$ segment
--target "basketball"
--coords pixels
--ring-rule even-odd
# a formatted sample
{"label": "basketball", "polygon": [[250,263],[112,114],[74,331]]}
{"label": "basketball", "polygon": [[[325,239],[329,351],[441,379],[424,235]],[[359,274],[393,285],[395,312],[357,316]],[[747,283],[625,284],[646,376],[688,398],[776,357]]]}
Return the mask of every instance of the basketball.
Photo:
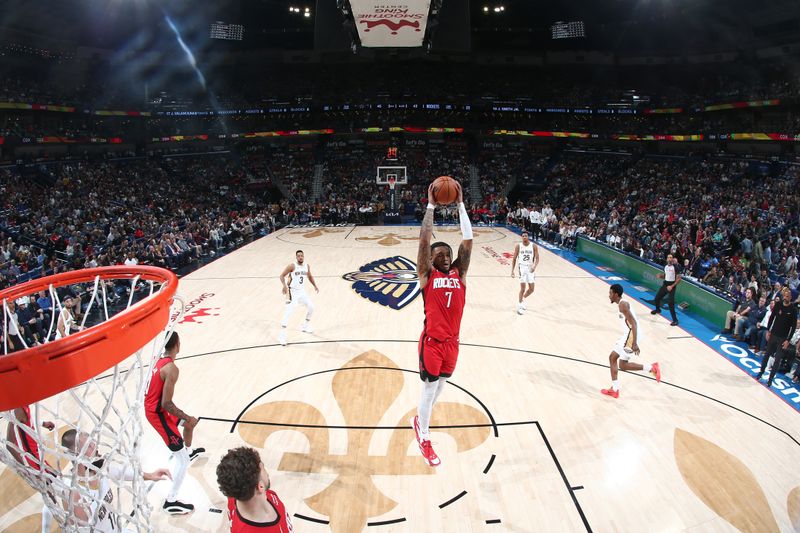
{"label": "basketball", "polygon": [[440,176],[433,181],[433,193],[435,201],[438,205],[447,205],[456,202],[458,198],[458,189],[456,180],[449,176]]}

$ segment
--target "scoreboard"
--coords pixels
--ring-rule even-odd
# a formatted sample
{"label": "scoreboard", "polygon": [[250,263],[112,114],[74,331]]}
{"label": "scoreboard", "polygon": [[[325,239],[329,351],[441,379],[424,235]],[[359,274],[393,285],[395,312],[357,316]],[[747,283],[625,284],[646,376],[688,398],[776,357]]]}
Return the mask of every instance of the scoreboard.
{"label": "scoreboard", "polygon": [[551,31],[552,39],[557,39],[580,38],[585,37],[585,27],[583,21],[563,22],[558,21],[551,26]]}
{"label": "scoreboard", "polygon": [[241,41],[243,39],[244,27],[239,24],[234,24],[217,21],[211,23],[210,30],[210,39]]}

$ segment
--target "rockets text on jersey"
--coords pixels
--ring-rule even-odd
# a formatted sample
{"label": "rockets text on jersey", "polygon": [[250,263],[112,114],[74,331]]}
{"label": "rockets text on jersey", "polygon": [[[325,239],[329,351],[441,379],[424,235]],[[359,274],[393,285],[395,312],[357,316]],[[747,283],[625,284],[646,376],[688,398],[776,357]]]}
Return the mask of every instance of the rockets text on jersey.
{"label": "rockets text on jersey", "polygon": [[458,340],[465,301],[466,287],[457,270],[451,268],[446,275],[437,269],[432,270],[427,283],[423,290],[425,314],[425,335],[441,341],[452,339]]}

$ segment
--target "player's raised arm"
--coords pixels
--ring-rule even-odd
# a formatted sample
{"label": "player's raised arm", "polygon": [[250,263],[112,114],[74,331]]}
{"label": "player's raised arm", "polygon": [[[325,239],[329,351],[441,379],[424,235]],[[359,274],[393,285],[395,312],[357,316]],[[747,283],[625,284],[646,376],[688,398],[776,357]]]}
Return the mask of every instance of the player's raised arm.
{"label": "player's raised arm", "polygon": [[463,282],[470,265],[473,240],[473,233],[470,219],[463,202],[463,190],[461,184],[456,182],[458,190],[458,199],[459,219],[462,236],[462,241],[459,247],[457,257],[453,263],[453,267],[457,269]]}
{"label": "player's raised arm", "polygon": [[431,251],[430,247],[432,234],[435,206],[433,192],[433,185],[431,184],[428,189],[428,205],[423,219],[421,224],[417,262],[417,271],[420,286],[424,288],[432,268],[431,259]]}

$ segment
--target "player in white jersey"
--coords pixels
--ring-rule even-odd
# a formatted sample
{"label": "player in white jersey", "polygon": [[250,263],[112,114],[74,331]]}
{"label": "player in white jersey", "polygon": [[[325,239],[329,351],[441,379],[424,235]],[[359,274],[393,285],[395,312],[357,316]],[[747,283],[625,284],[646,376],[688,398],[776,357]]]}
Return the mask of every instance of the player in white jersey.
{"label": "player in white jersey", "polygon": [[[304,254],[302,250],[296,250],[296,262],[288,265],[279,276],[283,287],[282,291],[286,298],[286,305],[279,336],[279,341],[282,345],[286,345],[286,330],[289,319],[295,307],[299,304],[306,306],[306,318],[301,330],[307,333],[312,333],[310,322],[314,307],[306,291],[306,286],[310,283],[318,294],[319,290],[316,284],[308,264],[304,262]],[[290,278],[288,284],[286,280],[287,274]]]}
{"label": "player in white jersey", "polygon": [[527,231],[522,231],[522,242],[516,245],[512,262],[511,277],[515,278],[515,269],[519,258],[518,270],[520,281],[520,288],[517,309],[518,314],[523,314],[523,311],[527,309],[524,299],[531,295],[534,291],[535,287],[535,271],[539,263],[539,257],[538,246],[529,239],[529,235]]}
{"label": "player in white jersey", "polygon": [[[71,429],[64,433],[61,443],[74,458],[72,475],[69,485],[75,488],[81,485],[90,495],[90,500],[78,490],[72,490],[70,496],[73,508],[76,531],[83,533],[114,533],[131,531],[123,527],[118,514],[114,512],[112,505],[114,495],[109,478],[117,482],[132,481],[135,474],[134,469],[129,465],[114,464],[104,465],[104,460],[97,455],[96,445],[86,433]],[[169,469],[160,468],[152,472],[143,472],[143,478],[147,481],[154,481],[172,479]],[[69,504],[65,502],[64,508],[69,509]],[[101,474],[101,469],[106,475]]]}
{"label": "player in white jersey", "polygon": [[609,298],[612,304],[617,304],[622,328],[622,335],[617,341],[609,357],[612,385],[610,389],[601,389],[601,393],[615,398],[619,398],[618,370],[631,371],[645,371],[654,375],[657,382],[661,381],[661,372],[658,362],[643,365],[629,362],[632,354],[639,354],[640,350],[638,345],[639,335],[638,321],[634,312],[628,301],[622,299],[623,287],[617,283],[609,288]]}

